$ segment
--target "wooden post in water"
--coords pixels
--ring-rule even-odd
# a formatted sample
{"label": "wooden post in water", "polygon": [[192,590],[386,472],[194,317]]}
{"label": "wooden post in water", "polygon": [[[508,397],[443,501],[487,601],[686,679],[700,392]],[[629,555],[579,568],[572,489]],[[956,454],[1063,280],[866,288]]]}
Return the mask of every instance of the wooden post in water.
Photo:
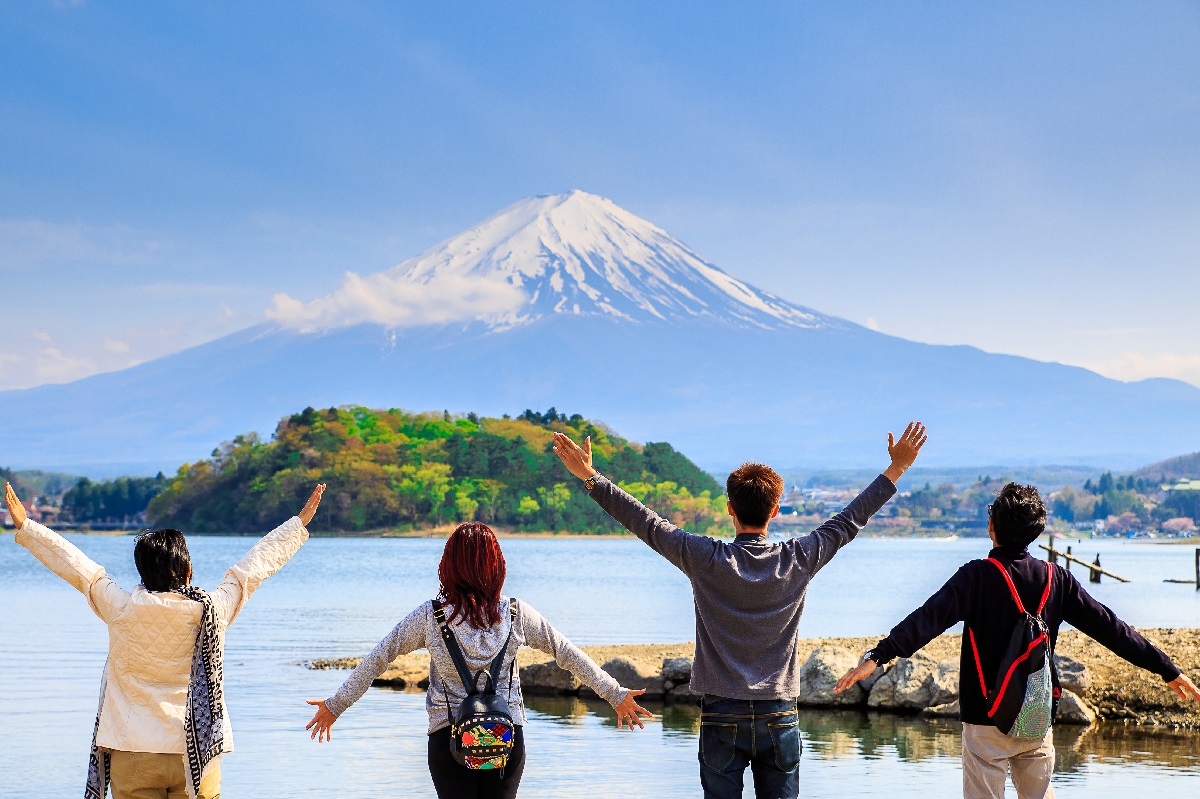
{"label": "wooden post in water", "polygon": [[1099,569],[1100,565],[1100,555],[1097,553],[1094,563],[1094,568],[1089,568],[1089,581],[1092,583],[1100,583],[1102,574],[1101,570]]}
{"label": "wooden post in water", "polygon": [[1068,544],[1066,551],[1068,557],[1064,559],[1065,561],[1067,571],[1070,572],[1071,568],[1071,561],[1070,557],[1072,554],[1072,547]]}
{"label": "wooden post in water", "polygon": [[1057,561],[1057,553],[1055,549],[1055,540],[1056,536],[1052,531],[1049,536],[1049,547],[1047,559],[1049,564],[1055,564]]}

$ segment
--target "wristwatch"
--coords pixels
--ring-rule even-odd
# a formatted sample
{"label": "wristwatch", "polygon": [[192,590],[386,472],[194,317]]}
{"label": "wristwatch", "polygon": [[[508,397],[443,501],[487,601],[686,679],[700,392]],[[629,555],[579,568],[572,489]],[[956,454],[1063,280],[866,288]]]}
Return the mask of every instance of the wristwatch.
{"label": "wristwatch", "polygon": [[875,654],[873,650],[868,650],[862,657],[860,661],[859,665],[863,665],[867,660],[871,660],[875,661],[876,665],[880,665],[878,660],[876,659]]}
{"label": "wristwatch", "polygon": [[599,472],[595,472],[592,476],[584,480],[584,486],[589,492],[595,488],[597,479],[602,476]]}

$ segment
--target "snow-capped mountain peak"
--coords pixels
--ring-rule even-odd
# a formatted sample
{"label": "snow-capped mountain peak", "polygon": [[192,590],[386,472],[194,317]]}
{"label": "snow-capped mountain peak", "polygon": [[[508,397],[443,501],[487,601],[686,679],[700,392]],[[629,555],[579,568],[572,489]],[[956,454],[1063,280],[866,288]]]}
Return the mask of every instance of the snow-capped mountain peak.
{"label": "snow-capped mountain peak", "polygon": [[338,292],[305,305],[280,295],[269,316],[305,329],[325,328],[366,321],[405,325],[460,319],[482,319],[494,327],[512,327],[552,314],[600,315],[633,321],[670,320],[710,320],[746,327],[845,327],[846,322],[788,302],[742,282],[709,263],[669,233],[602,197],[577,190],[566,193],[526,198],[515,203],[477,225],[384,272],[362,278],[352,274]]}

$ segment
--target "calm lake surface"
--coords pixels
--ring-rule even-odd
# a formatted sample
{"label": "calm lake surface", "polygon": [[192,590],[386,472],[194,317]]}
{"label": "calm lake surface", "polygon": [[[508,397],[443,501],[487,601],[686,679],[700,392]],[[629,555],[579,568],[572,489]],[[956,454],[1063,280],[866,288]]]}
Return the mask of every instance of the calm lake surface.
{"label": "calm lake surface", "polygon": [[[434,594],[441,539],[315,539],[255,594],[227,635],[226,690],[235,729],[236,751],[223,762],[225,797],[368,797],[433,795],[425,763],[425,713],[420,693],[373,689],[338,722],[331,745],[313,745],[302,728],[311,715],[303,700],[331,695],[347,673],[305,670],[300,663],[311,658],[365,654],[411,608]],[[7,534],[0,537],[0,797],[79,797],[107,644],[105,627],[87,609],[84,598],[41,566]],[[634,539],[504,539],[509,575],[505,591],[529,601],[578,644],[680,642],[694,639],[691,591],[683,575]],[[568,699],[530,698],[529,760],[520,795],[527,797],[699,796],[696,750],[698,711],[690,706],[652,707],[660,715],[639,733],[617,732],[608,705]],[[960,794],[958,723],[854,712],[803,712],[803,796],[949,797]],[[811,583],[801,635],[881,635],[943,583],[960,563],[987,554],[986,540],[907,540],[858,538]],[[1159,799],[1200,796],[1200,733],[1149,737],[1135,728],[1106,726],[1086,732],[1059,728],[1057,791],[1061,797],[1124,797],[1139,792]],[[1192,586],[1164,584],[1163,578],[1191,578],[1195,548],[1113,541],[1070,543],[1089,561],[1098,551],[1105,566],[1135,581],[1124,585],[1109,580],[1088,589],[1125,619],[1141,627],[1200,626],[1200,594]],[[248,537],[195,537],[188,540],[200,585],[211,588],[254,542]],[[131,537],[69,536],[126,587],[136,584]]]}

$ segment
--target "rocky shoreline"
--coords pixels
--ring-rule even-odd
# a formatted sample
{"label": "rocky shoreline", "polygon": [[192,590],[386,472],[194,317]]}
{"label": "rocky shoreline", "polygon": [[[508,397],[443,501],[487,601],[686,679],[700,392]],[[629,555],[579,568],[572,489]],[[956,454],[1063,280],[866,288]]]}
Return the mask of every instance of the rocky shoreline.
{"label": "rocky shoreline", "polygon": [[[959,635],[942,635],[909,659],[897,660],[870,681],[836,697],[832,692],[833,685],[878,638],[801,639],[802,656],[800,705],[808,707],[859,707],[877,711],[957,717]],[[1200,730],[1200,705],[1183,701],[1157,676],[1138,669],[1074,630],[1061,632],[1056,655],[1065,692],[1057,721],[1061,724],[1087,724],[1106,721],[1166,730]],[[584,647],[585,651],[625,687],[646,689],[646,698],[666,702],[688,702],[697,699],[688,686],[695,645],[688,643],[662,645],[650,644]],[[526,695],[595,695],[541,652],[523,648],[518,656],[521,684]],[[1195,679],[1200,677],[1200,629],[1144,629],[1140,631]],[[399,689],[424,690],[428,685],[428,654],[419,651],[396,659],[374,684]],[[360,658],[314,660],[304,665],[314,669],[352,669]]]}

